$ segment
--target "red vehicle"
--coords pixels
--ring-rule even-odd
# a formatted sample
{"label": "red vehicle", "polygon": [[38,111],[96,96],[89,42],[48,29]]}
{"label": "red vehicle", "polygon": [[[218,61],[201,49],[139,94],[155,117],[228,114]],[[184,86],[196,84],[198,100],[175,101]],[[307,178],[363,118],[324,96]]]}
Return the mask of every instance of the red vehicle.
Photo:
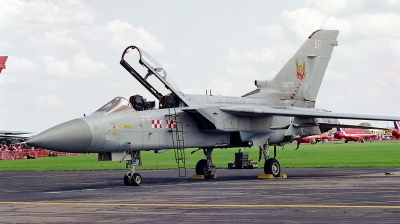
{"label": "red vehicle", "polygon": [[377,135],[373,133],[368,133],[367,131],[358,129],[354,129],[354,128],[345,130],[341,128],[337,128],[337,130],[334,134],[334,138],[337,139],[341,139],[345,141],[345,143],[349,142],[350,141],[360,142],[362,143],[366,140],[371,140],[377,137]]}

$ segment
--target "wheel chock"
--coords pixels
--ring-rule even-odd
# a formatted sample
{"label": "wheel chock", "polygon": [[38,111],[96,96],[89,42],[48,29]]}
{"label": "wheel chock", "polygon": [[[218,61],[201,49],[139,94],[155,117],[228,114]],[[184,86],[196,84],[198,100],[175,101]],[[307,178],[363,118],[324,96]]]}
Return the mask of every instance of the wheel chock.
{"label": "wheel chock", "polygon": [[287,175],[285,174],[280,174],[280,177],[283,179],[287,179]]}
{"label": "wheel chock", "polygon": [[[193,180],[202,180],[207,178],[204,178],[206,177],[203,175],[192,175],[191,178]],[[212,179],[216,179],[217,177],[217,175],[216,174],[212,174],[212,176],[211,174],[209,178],[208,178],[206,179]]]}
{"label": "wheel chock", "polygon": [[200,180],[205,179],[204,175],[192,175],[191,178],[193,180]]}
{"label": "wheel chock", "polygon": [[209,179],[216,179],[217,177],[217,175],[215,174],[211,174],[213,175],[210,175]]}
{"label": "wheel chock", "polygon": [[258,179],[272,179],[275,177],[271,174],[259,174],[258,177]]}
{"label": "wheel chock", "polygon": [[[259,174],[258,177],[258,179],[272,179],[275,177],[271,174]],[[280,178],[285,179],[287,179],[287,175],[285,174],[280,174]]]}

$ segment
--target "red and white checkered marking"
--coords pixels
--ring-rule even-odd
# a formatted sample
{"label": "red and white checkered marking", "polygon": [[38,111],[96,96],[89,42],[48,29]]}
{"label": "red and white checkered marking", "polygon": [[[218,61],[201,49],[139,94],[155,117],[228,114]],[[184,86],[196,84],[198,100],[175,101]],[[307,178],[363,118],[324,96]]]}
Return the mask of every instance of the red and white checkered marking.
{"label": "red and white checkered marking", "polygon": [[175,128],[177,127],[175,121],[173,120],[151,120],[152,126],[152,128]]}
{"label": "red and white checkered marking", "polygon": [[152,128],[162,128],[161,120],[151,120],[152,126]]}
{"label": "red and white checkered marking", "polygon": [[176,128],[177,126],[174,120],[166,120],[167,124],[167,128]]}

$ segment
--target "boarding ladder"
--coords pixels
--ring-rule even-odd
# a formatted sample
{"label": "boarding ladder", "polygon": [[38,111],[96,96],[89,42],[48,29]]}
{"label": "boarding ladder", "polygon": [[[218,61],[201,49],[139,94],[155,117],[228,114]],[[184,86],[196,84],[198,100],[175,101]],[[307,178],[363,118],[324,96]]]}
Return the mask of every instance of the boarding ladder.
{"label": "boarding ladder", "polygon": [[[172,142],[175,147],[174,149],[175,159],[178,165],[179,178],[180,177],[186,177],[186,172],[185,153],[184,138],[182,116],[177,114],[176,111],[175,107],[173,108],[169,108],[170,113],[166,116],[169,121],[170,125],[170,129],[172,140]],[[170,110],[173,109],[173,112]]]}

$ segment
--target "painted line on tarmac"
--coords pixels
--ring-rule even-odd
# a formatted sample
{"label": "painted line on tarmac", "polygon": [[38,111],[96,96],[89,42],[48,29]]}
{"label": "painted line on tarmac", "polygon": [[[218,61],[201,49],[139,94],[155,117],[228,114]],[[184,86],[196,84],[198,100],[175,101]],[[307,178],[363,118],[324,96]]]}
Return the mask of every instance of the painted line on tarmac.
{"label": "painted line on tarmac", "polygon": [[[0,179],[5,179],[22,178],[49,178],[68,177],[82,176],[105,175],[111,175],[120,174],[122,173],[117,173],[99,172],[96,172],[92,173],[87,173],[61,174],[56,174],[38,175],[20,175],[8,176],[0,177]],[[29,172],[33,173],[34,172],[28,171],[24,171],[24,173]],[[49,171],[39,171],[42,172],[51,172]]]}
{"label": "painted line on tarmac", "polygon": [[0,205],[32,205],[55,206],[116,206],[139,207],[182,207],[189,208],[187,207],[198,208],[208,207],[219,208],[311,208],[334,209],[400,209],[400,205],[361,205],[339,204],[203,204],[181,203],[114,203],[92,202],[14,202],[11,201],[7,202],[0,202]]}

